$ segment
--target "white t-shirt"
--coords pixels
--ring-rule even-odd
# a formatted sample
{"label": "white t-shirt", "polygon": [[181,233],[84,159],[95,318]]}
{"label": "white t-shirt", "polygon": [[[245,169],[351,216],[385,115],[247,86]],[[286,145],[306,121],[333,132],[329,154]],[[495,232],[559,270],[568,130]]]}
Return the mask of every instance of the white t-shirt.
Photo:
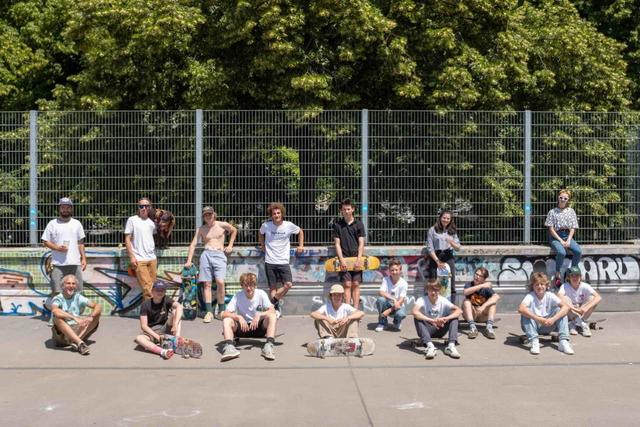
{"label": "white t-shirt", "polygon": [[392,282],[391,277],[385,277],[382,282],[379,291],[382,291],[392,295],[394,298],[399,299],[406,296],[408,288],[408,284],[405,279],[399,278],[398,282],[394,285]]}
{"label": "white t-shirt", "polygon": [[244,291],[238,292],[231,300],[227,306],[226,311],[231,312],[235,312],[249,322],[253,321],[255,316],[258,311],[262,312],[268,310],[272,305],[268,296],[264,290],[256,289],[253,298],[249,301]]}
{"label": "white t-shirt", "polygon": [[558,307],[561,301],[556,295],[552,293],[547,291],[541,300],[536,296],[535,292],[531,292],[526,295],[522,302],[528,309],[536,315],[542,317],[548,317],[554,309]]}
{"label": "white t-shirt", "polygon": [[327,316],[333,320],[339,320],[347,317],[356,311],[354,307],[346,303],[342,303],[338,309],[334,311],[333,305],[329,302],[320,307],[317,311],[319,313]]}
{"label": "white t-shirt", "polygon": [[300,228],[291,222],[287,221],[283,221],[278,227],[271,221],[267,221],[262,224],[259,233],[265,235],[265,263],[272,264],[289,264],[290,254],[290,235],[300,233]]}
{"label": "white t-shirt", "polygon": [[584,282],[580,282],[577,290],[573,288],[570,283],[564,283],[562,287],[558,290],[558,295],[565,295],[571,300],[573,305],[581,305],[587,302],[590,298],[595,292],[593,288],[588,284]]}
{"label": "white t-shirt", "polygon": [[426,295],[416,300],[415,306],[426,316],[432,319],[448,316],[452,312],[454,308],[454,304],[447,299],[440,295],[439,294],[436,301],[433,305]]}
{"label": "white t-shirt", "polygon": [[131,234],[133,250],[136,259],[140,261],[148,261],[156,259],[155,250],[155,245],[153,236],[156,232],[156,227],[154,222],[148,218],[144,220],[137,215],[128,218],[125,228],[124,234]]}
{"label": "white t-shirt", "polygon": [[73,218],[66,222],[57,219],[51,220],[47,225],[40,240],[51,242],[57,245],[63,245],[64,242],[68,242],[67,248],[67,252],[52,250],[52,264],[61,266],[72,265],[80,265],[81,262],[78,241],[84,239],[85,235],[82,224],[77,220]]}

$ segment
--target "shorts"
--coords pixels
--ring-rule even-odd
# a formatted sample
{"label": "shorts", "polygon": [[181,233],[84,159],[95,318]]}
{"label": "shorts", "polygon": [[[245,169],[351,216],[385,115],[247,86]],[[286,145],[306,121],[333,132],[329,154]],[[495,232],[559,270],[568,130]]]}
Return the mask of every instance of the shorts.
{"label": "shorts", "polygon": [[477,306],[472,305],[472,313],[474,321],[481,322],[486,322],[488,319],[488,307],[484,312],[480,312],[479,307]]}
{"label": "shorts", "polygon": [[266,337],[267,333],[267,318],[263,317],[259,322],[258,326],[255,330],[251,330],[244,332],[241,330],[239,322],[235,322],[236,326],[236,330],[234,333],[234,337],[239,338],[262,338]]}
{"label": "shorts", "polygon": [[213,278],[224,281],[227,270],[227,258],[224,252],[216,250],[207,249],[200,255],[200,268],[199,281],[204,282],[212,282]]}
{"label": "shorts", "polygon": [[[67,336],[60,332],[54,324],[51,328],[52,332],[52,338],[57,345],[62,346],[68,346],[72,344],[72,341],[69,340]],[[86,331],[84,335],[85,336],[78,336],[83,340],[91,335],[98,329],[99,323],[98,321],[94,329]],[[75,334],[79,335],[80,329],[80,325],[76,323],[77,324],[70,325]]]}
{"label": "shorts", "polygon": [[[150,327],[153,331],[159,335],[170,335],[171,333],[171,327],[172,319],[170,316],[165,324],[163,324],[155,325]],[[157,343],[157,342],[154,337],[151,336],[145,332],[142,333],[151,339],[152,342]]]}
{"label": "shorts", "polygon": [[362,271],[340,271],[339,274],[340,281],[343,283],[347,281],[362,283],[363,273]]}
{"label": "shorts", "polygon": [[292,277],[291,270],[289,264],[271,264],[265,263],[265,269],[267,277],[269,288],[276,288],[279,283],[283,285],[286,283],[292,283]]}
{"label": "shorts", "polygon": [[52,270],[50,275],[51,281],[51,286],[54,293],[60,293],[62,290],[62,279],[67,275],[71,274],[75,275],[77,282],[77,291],[82,293],[83,285],[82,270],[80,265],[52,265]]}

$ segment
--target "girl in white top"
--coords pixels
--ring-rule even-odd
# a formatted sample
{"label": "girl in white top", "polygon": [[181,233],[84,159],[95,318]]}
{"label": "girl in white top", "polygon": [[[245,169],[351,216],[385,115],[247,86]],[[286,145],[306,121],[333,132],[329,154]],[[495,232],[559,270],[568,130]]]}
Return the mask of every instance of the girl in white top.
{"label": "girl in white top", "polygon": [[568,248],[572,253],[571,266],[574,267],[578,266],[582,252],[581,248],[574,238],[575,231],[579,228],[577,216],[574,210],[569,206],[570,194],[568,190],[559,190],[557,207],[549,211],[544,224],[548,229],[548,236],[550,245],[556,253],[555,264],[555,286],[558,287],[562,284],[560,271],[566,257]]}
{"label": "girl in white top", "polygon": [[572,355],[574,352],[569,342],[569,337],[567,313],[569,312],[569,305],[554,294],[548,291],[549,284],[549,280],[545,274],[540,272],[534,272],[531,276],[529,288],[530,292],[525,297],[521,303],[518,310],[521,315],[521,326],[526,335],[529,342],[531,344],[530,353],[536,355],[540,353],[539,334],[548,334],[552,331],[556,330],[559,334],[559,344],[558,349],[566,354]]}

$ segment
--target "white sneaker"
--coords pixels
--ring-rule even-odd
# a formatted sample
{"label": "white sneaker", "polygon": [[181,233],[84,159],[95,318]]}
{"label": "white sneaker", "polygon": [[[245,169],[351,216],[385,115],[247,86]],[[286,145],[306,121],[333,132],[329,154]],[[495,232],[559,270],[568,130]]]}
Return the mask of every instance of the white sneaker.
{"label": "white sneaker", "polygon": [[577,327],[575,322],[574,321],[570,321],[569,324],[569,331],[570,335],[578,335]]}
{"label": "white sneaker", "polygon": [[452,344],[448,344],[444,351],[444,353],[452,358],[457,359],[459,359],[461,356],[457,350],[455,346],[455,344],[451,343]]}
{"label": "white sneaker", "polygon": [[570,344],[568,340],[560,340],[558,348],[559,348],[559,350],[565,354],[569,355],[573,355],[574,351]]}
{"label": "white sneaker", "polygon": [[539,339],[535,339],[531,341],[531,345],[530,352],[531,354],[536,355],[540,354],[540,346]]}
{"label": "white sneaker", "polygon": [[378,324],[375,329],[376,332],[382,332],[384,329],[384,325],[382,324]]}
{"label": "white sneaker", "polygon": [[587,337],[591,337],[592,335],[592,333],[590,329],[589,324],[583,321],[581,325],[581,328],[582,336]]}
{"label": "white sneaker", "polygon": [[425,358],[431,360],[429,359],[433,359],[436,355],[437,354],[435,346],[431,343],[430,342],[427,346],[425,353]]}

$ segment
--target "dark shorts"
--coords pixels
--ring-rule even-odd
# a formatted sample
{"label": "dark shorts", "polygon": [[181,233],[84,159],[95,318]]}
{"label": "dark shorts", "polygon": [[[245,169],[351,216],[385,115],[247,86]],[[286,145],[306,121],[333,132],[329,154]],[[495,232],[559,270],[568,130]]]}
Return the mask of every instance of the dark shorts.
{"label": "dark shorts", "polygon": [[360,283],[362,283],[363,274],[362,271],[347,271],[343,272],[339,272],[340,281],[343,283],[347,281],[356,281]]}
{"label": "dark shorts", "polygon": [[265,263],[265,269],[267,277],[268,284],[270,288],[275,288],[279,283],[283,285],[286,283],[292,283],[292,276],[290,266],[287,264],[271,264]]}
{"label": "dark shorts", "polygon": [[267,331],[267,318],[262,318],[259,323],[257,328],[255,330],[251,330],[244,332],[241,330],[239,322],[236,321],[236,330],[234,333],[235,338],[261,338],[266,337]]}

